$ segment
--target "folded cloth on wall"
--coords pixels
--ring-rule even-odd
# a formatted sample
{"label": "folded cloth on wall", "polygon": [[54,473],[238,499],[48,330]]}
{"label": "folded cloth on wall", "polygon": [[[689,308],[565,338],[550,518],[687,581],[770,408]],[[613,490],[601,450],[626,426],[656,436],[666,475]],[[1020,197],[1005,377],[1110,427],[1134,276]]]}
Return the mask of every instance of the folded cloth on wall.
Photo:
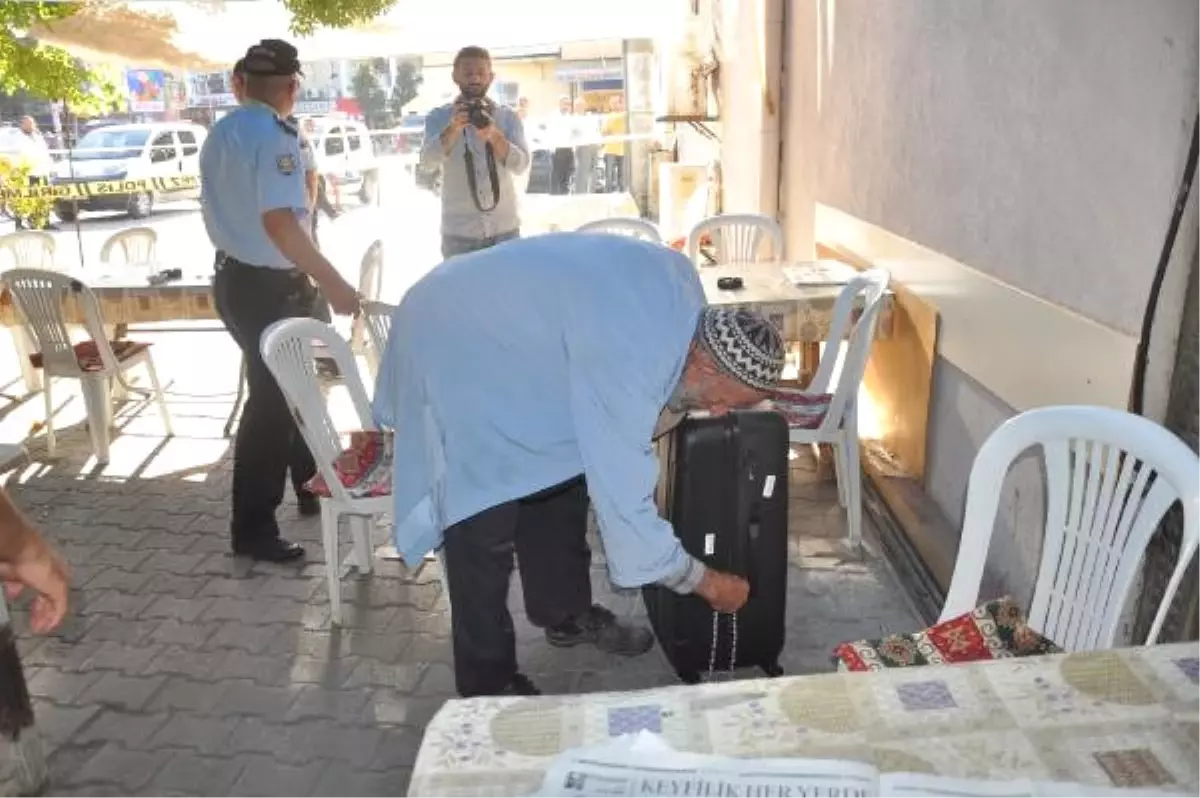
{"label": "folded cloth on wall", "polygon": [[1061,648],[1029,627],[1024,613],[1012,598],[1007,596],[981,605],[970,612],[915,633],[890,635],[881,639],[843,643],[834,649],[833,660],[840,671],[869,671],[890,668],[978,661],[1002,658],[1061,653]]}

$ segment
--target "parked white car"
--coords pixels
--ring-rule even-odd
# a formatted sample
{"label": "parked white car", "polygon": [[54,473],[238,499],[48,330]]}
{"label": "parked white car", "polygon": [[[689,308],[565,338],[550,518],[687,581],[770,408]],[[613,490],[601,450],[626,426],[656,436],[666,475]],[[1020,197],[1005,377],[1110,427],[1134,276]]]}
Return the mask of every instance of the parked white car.
{"label": "parked white car", "polygon": [[378,186],[378,166],[369,132],[363,124],[350,120],[335,118],[314,118],[315,130],[311,137],[319,173],[336,182],[342,193],[358,193],[360,200],[365,203],[373,202]]}
{"label": "parked white car", "polygon": [[[56,163],[52,176],[53,184],[98,184],[113,181],[136,181],[163,178],[198,177],[200,148],[208,132],[199,125],[172,122],[113,125],[94,129],[85,134],[71,151]],[[73,221],[80,211],[125,211],[135,219],[149,216],[156,203],[200,198],[199,184],[186,188],[173,188],[167,183],[149,187],[136,186],[129,190],[98,190],[89,197],[57,201],[55,214],[64,221]]]}

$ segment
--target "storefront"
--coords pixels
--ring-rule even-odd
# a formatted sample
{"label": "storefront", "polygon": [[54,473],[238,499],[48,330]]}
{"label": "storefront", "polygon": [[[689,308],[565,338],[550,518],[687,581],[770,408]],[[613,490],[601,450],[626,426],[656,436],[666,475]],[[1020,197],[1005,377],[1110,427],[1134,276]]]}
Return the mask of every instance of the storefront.
{"label": "storefront", "polygon": [[570,93],[573,98],[583,98],[589,112],[605,112],[609,110],[612,96],[623,96],[624,90],[624,64],[621,58],[600,59],[561,62],[556,69],[556,79],[561,83],[568,84],[571,88]]}

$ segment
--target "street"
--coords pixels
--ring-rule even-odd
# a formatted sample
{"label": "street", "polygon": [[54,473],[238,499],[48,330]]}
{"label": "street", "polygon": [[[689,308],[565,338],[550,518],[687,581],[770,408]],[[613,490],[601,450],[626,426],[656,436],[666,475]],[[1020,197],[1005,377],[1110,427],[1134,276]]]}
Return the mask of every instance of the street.
{"label": "street", "polygon": [[[380,300],[398,302],[405,289],[440,260],[438,229],[438,197],[415,187],[408,172],[388,169],[382,172],[378,206],[360,206],[356,199],[346,198],[344,215],[333,221],[323,216],[317,230],[324,253],[351,283],[357,284],[362,255],[374,240],[384,241],[384,282]],[[159,204],[147,219],[136,220],[123,213],[83,213],[77,223],[58,223],[58,230],[49,231],[56,243],[55,267],[71,271],[94,272],[101,264],[100,253],[105,241],[118,232],[133,227],[148,227],[158,234],[157,254],[162,268],[180,267],[203,268],[212,263],[213,254],[196,200]],[[13,231],[12,222],[0,222],[0,236]],[[12,267],[5,255],[0,254],[0,269]]]}

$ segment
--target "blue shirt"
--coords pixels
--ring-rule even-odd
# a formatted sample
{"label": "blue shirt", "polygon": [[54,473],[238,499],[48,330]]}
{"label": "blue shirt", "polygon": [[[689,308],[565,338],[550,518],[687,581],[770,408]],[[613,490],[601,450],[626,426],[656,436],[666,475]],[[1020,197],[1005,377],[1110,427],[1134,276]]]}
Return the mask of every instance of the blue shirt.
{"label": "blue shirt", "polygon": [[208,235],[215,248],[238,260],[251,265],[282,269],[294,268],[265,233],[261,216],[267,211],[286,208],[294,212],[304,228],[307,224],[307,207],[303,157],[298,133],[269,106],[249,100],[213,125],[200,153],[201,209]]}
{"label": "blue shirt", "polygon": [[[488,170],[485,145],[473,127],[468,126],[447,156],[439,137],[452,118],[453,104],[433,109],[426,118],[424,141],[420,155],[423,166],[442,165],[442,234],[474,239],[484,239],[519,230],[520,222],[512,175],[523,173],[530,166],[530,156],[522,122],[512,109],[502,106],[493,108],[493,120],[509,142],[509,151],[504,159],[496,159],[499,194],[498,201],[494,199]],[[488,210],[481,212],[472,198],[464,152],[469,147],[473,157],[476,191],[480,207]]]}
{"label": "blue shirt", "polygon": [[375,422],[395,430],[394,506],[396,549],[411,563],[439,546],[443,529],[491,507],[528,495],[584,473],[598,520],[613,583],[631,587],[670,579],[687,570],[691,561],[652,501],[659,468],[650,439],[659,415],[677,385],[705,300],[696,270],[684,256],[665,247],[624,236],[578,233],[557,233],[513,241],[444,262],[411,287],[395,312],[374,399]]}

